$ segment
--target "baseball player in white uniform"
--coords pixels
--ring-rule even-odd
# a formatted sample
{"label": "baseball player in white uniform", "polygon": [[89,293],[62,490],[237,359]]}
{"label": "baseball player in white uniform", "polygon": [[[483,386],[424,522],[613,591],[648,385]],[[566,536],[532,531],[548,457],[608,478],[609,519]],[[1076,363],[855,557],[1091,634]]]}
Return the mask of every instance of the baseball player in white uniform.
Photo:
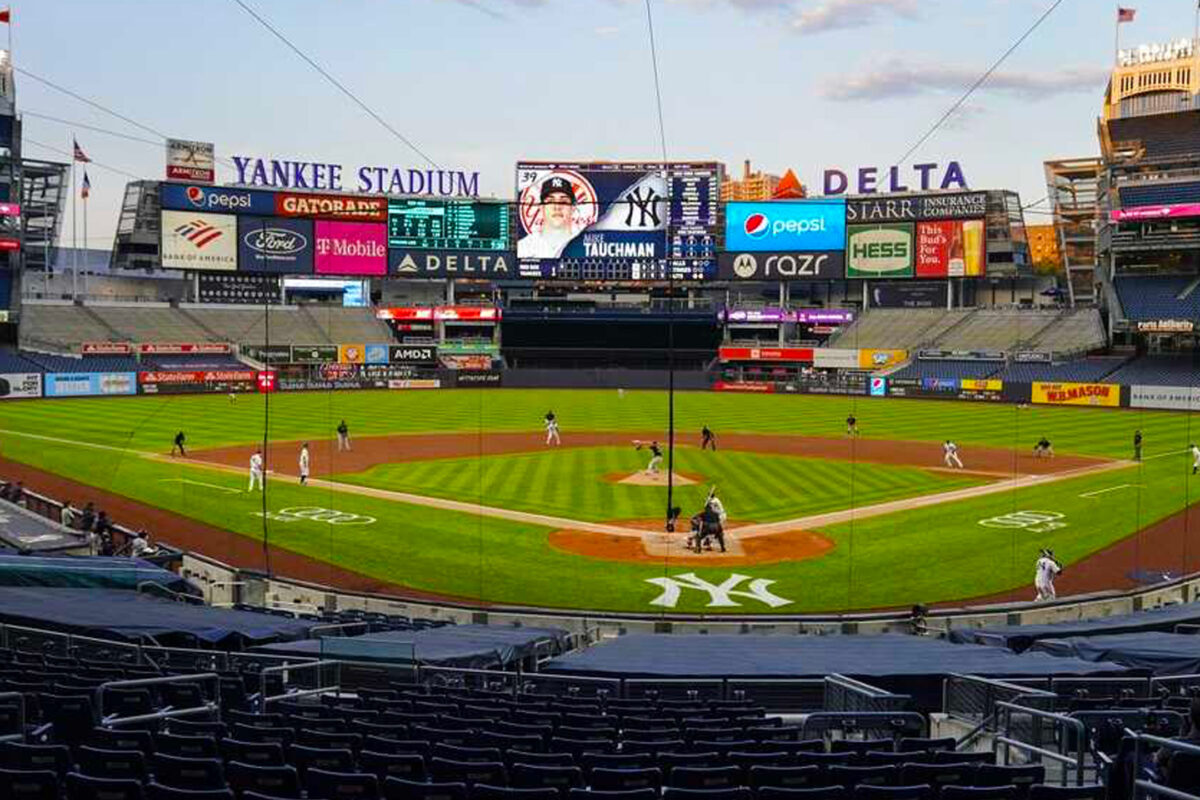
{"label": "baseball player in white uniform", "polygon": [[951,468],[956,467],[962,469],[964,465],[958,455],[958,447],[952,440],[946,440],[943,445],[944,455],[944,462],[946,466]]}
{"label": "baseball player in white uniform", "polygon": [[1043,549],[1035,567],[1035,584],[1036,594],[1035,601],[1052,600],[1057,598],[1054,584],[1055,577],[1062,571],[1062,566],[1054,557],[1053,550]]}
{"label": "baseball player in white uniform", "polygon": [[310,472],[310,455],[307,441],[302,446],[299,456],[299,479],[301,485],[306,485]]}
{"label": "baseball player in white uniform", "polygon": [[264,461],[261,449],[257,449],[254,454],[250,457],[249,466],[249,487],[247,491],[254,491],[256,482],[260,491],[264,490]]}
{"label": "baseball player in white uniform", "polygon": [[546,445],[561,445],[561,439],[560,437],[557,418],[552,410],[547,412],[544,418],[544,422],[546,431]]}
{"label": "baseball player in white uniform", "polygon": [[1200,448],[1194,443],[1190,445],[1190,449],[1193,460],[1193,469],[1192,474],[1195,475],[1200,471]]}

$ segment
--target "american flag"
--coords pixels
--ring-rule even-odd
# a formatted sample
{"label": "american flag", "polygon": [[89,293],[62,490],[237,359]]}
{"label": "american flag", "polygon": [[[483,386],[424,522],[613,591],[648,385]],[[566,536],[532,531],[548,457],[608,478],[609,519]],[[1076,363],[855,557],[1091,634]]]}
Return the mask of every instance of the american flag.
{"label": "american flag", "polygon": [[1117,19],[1118,23],[1133,22],[1136,14],[1136,9],[1128,8],[1118,7],[1118,17]]}
{"label": "american flag", "polygon": [[73,139],[73,157],[74,161],[87,163],[91,161],[90,157],[87,156],[80,146],[77,141]]}
{"label": "american flag", "polygon": [[0,23],[11,24],[11,9],[9,6],[5,6],[0,9]]}
{"label": "american flag", "polygon": [[81,199],[88,199],[90,192],[90,181],[87,173],[85,169],[81,185],[80,193]]}

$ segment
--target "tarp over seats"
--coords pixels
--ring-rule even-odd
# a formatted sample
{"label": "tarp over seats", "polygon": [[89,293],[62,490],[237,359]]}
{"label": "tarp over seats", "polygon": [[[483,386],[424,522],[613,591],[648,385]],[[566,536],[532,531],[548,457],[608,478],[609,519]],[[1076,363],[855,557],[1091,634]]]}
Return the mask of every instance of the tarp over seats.
{"label": "tarp over seats", "polygon": [[1161,608],[1088,620],[1069,621],[1039,625],[1019,625],[972,629],[956,629],[949,631],[952,642],[981,644],[1007,648],[1019,653],[1029,648],[1035,641],[1052,638],[1056,639],[1157,631],[1173,631],[1175,625],[1185,623],[1200,623],[1200,603],[1167,606]]}
{"label": "tarp over seats", "polygon": [[534,654],[539,646],[549,648],[548,653],[560,653],[566,649],[568,633],[562,629],[476,625],[452,625],[415,631],[396,631],[347,637],[337,637],[262,646],[254,650],[279,655],[293,655],[363,661],[415,662],[428,665],[480,669],[503,667]]}
{"label": "tarp over seats", "polygon": [[315,622],[296,620],[260,613],[227,610],[172,601],[124,590],[105,589],[0,587],[0,622],[102,638],[131,640],[152,637],[161,644],[190,642],[191,638],[223,648],[304,638]]}
{"label": "tarp over seats", "polygon": [[154,583],[178,593],[199,593],[190,583],[175,573],[143,560],[124,557],[76,556],[26,556],[0,554],[0,586],[79,588],[99,588],[135,590],[140,583]]}
{"label": "tarp over seats", "polygon": [[1105,661],[1120,664],[1131,668],[1147,670],[1157,675],[1200,674],[1200,636],[1159,632],[1142,632],[1117,635],[1038,640],[1031,646],[1030,651],[1093,662]]}

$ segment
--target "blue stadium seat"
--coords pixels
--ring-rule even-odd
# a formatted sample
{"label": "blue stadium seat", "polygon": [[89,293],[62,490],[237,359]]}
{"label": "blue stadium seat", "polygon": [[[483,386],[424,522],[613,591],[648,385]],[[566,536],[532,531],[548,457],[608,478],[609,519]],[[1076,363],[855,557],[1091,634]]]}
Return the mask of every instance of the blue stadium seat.
{"label": "blue stadium seat", "polygon": [[143,800],[143,785],[137,780],[92,777],[70,772],[66,777],[66,800]]}
{"label": "blue stadium seat", "polygon": [[662,800],[753,800],[753,793],[746,787],[741,787],[714,789],[696,789],[673,787],[668,787],[663,790]]}
{"label": "blue stadium seat", "polygon": [[849,753],[862,754],[873,751],[890,751],[894,750],[893,740],[887,739],[854,740],[840,739],[831,741],[830,752],[837,753]]}
{"label": "blue stadium seat", "polygon": [[465,747],[435,743],[432,748],[432,757],[461,762],[498,762],[502,760],[499,748],[483,747]]}
{"label": "blue stadium seat", "polygon": [[146,758],[141,752],[128,750],[106,750],[82,745],[77,750],[80,773],[90,777],[116,779],[128,779],[143,782],[146,776]]}
{"label": "blue stadium seat", "polygon": [[658,792],[652,789],[618,790],[597,790],[573,789],[569,792],[568,800],[658,800]]}
{"label": "blue stadium seat", "polygon": [[749,783],[755,790],[768,787],[785,788],[810,788],[833,785],[828,775],[821,767],[815,765],[805,766],[764,766],[756,765],[749,768]]}
{"label": "blue stadium seat", "polygon": [[314,768],[335,772],[353,772],[355,762],[354,754],[348,749],[319,748],[296,744],[291,746],[287,752],[288,763],[295,767],[302,781],[307,771]]}
{"label": "blue stadium seat", "polygon": [[1018,787],[1014,786],[971,787],[950,785],[942,788],[939,796],[941,800],[1018,800],[1022,796]]}
{"label": "blue stadium seat", "polygon": [[69,772],[73,763],[70,750],[66,745],[35,745],[12,742],[0,743],[0,763],[7,769],[26,771],[50,771],[60,778]]}
{"label": "blue stadium seat", "polygon": [[564,795],[570,788],[582,788],[584,784],[582,770],[576,766],[559,766],[533,765],[517,762],[508,771],[510,785],[517,788],[552,788]]}
{"label": "blue stadium seat", "polygon": [[146,800],[235,800],[232,790],[226,788],[206,790],[195,790],[181,789],[165,786],[152,782],[145,787]]}
{"label": "blue stadium seat", "polygon": [[666,782],[669,787],[696,789],[723,789],[743,785],[743,771],[739,766],[732,766],[700,767],[677,766],[671,769],[667,775]]}
{"label": "blue stadium seat", "polygon": [[95,728],[88,743],[95,747],[112,750],[134,750],[149,756],[155,750],[153,734],[149,731],[140,730]]}
{"label": "blue stadium seat", "polygon": [[383,791],[383,797],[387,800],[468,800],[467,786],[463,783],[432,783],[414,782],[390,777],[384,782]]}
{"label": "blue stadium seat", "polygon": [[588,783],[592,789],[607,791],[626,791],[650,788],[656,791],[660,789],[663,782],[661,770],[655,767],[649,768],[625,769],[593,768],[588,775]]}
{"label": "blue stadium seat", "polygon": [[1061,786],[1041,784],[1037,784],[1030,787],[1028,796],[1029,800],[1102,800],[1105,796],[1105,787],[1100,784],[1077,786]]}
{"label": "blue stadium seat", "polygon": [[950,764],[932,764],[910,763],[901,767],[899,780],[902,785],[915,785],[926,784],[936,787],[951,785],[972,785],[977,767],[973,764],[966,763]]}
{"label": "blue stadium seat", "polygon": [[251,791],[278,797],[297,798],[301,796],[300,785],[296,769],[291,766],[257,766],[236,761],[232,761],[226,765],[226,775],[229,787],[240,795],[244,792]]}
{"label": "blue stadium seat", "polygon": [[821,786],[805,788],[763,787],[756,792],[756,800],[844,800],[848,793],[842,786]]}
{"label": "blue stadium seat", "polygon": [[303,782],[309,798],[321,798],[321,800],[375,800],[379,797],[378,779],[374,774],[330,771],[311,767],[304,776]]}
{"label": "blue stadium seat", "polygon": [[843,765],[833,765],[828,768],[827,772],[830,782],[851,789],[860,785],[887,786],[897,785],[899,771],[897,767],[893,765],[862,767]]}
{"label": "blue stadium seat", "polygon": [[572,766],[576,764],[576,759],[570,753],[545,753],[519,749],[510,749],[502,751],[506,765],[510,767],[516,763],[520,763],[539,766]]}
{"label": "blue stadium seat", "polygon": [[50,770],[26,770],[0,769],[0,797],[8,798],[12,800],[59,800],[60,794],[59,779],[55,772]]}
{"label": "blue stadium seat", "polygon": [[884,786],[876,785],[858,785],[854,791],[854,800],[934,800],[936,793],[934,789],[928,785]]}
{"label": "blue stadium seat", "polygon": [[953,751],[957,745],[957,741],[954,737],[932,738],[909,738],[902,738],[896,742],[896,751],[906,753],[918,751]]}
{"label": "blue stadium seat", "polygon": [[1036,784],[1041,784],[1045,779],[1045,767],[1041,765],[1017,765],[1011,766],[989,765],[981,765],[976,768],[973,784],[983,787],[1014,785],[1019,787],[1023,793],[1027,793],[1029,788]]}
{"label": "blue stadium seat", "polygon": [[515,788],[477,784],[471,790],[471,800],[558,800],[561,796],[557,789],[547,788]]}
{"label": "blue stadium seat", "polygon": [[374,774],[381,782],[390,777],[411,781],[422,782],[426,779],[426,774],[425,760],[422,756],[410,754],[393,754],[379,753],[369,750],[363,750],[359,755],[359,768],[363,771]]}
{"label": "blue stadium seat", "polygon": [[480,783],[495,786],[507,786],[507,772],[502,762],[462,762],[434,757],[429,761],[428,768],[433,781],[447,783],[461,783],[471,786]]}
{"label": "blue stadium seat", "polygon": [[230,738],[224,738],[219,741],[219,748],[221,756],[227,764],[234,761],[255,766],[281,766],[285,763],[283,746],[274,742],[248,742]]}
{"label": "blue stadium seat", "polygon": [[226,786],[222,762],[218,759],[205,759],[185,758],[162,754],[157,754],[152,757],[151,764],[155,782],[169,787],[195,790],[218,789]]}
{"label": "blue stadium seat", "polygon": [[210,758],[218,756],[219,751],[216,739],[208,736],[186,736],[164,733],[160,733],[154,736],[154,750],[159,753],[176,756],[191,758]]}

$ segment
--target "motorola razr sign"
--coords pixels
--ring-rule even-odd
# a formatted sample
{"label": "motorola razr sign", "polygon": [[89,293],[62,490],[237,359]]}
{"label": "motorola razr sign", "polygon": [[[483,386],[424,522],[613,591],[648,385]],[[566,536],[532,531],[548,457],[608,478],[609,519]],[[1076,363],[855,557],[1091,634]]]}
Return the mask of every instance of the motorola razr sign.
{"label": "motorola razr sign", "polygon": [[810,281],[837,280],[845,277],[845,265],[844,252],[840,250],[825,251],[783,252],[766,253],[756,252],[721,252],[718,257],[718,280],[741,281]]}

